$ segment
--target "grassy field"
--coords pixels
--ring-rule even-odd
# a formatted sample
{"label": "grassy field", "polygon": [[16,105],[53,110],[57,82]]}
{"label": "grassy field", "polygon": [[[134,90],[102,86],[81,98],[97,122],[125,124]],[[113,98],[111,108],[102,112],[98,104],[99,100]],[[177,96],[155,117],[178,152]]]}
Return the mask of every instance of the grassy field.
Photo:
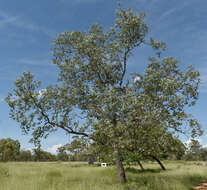
{"label": "grassy field", "polygon": [[166,162],[167,171],[161,171],[156,163],[144,164],[146,171],[142,173],[138,168],[134,167],[126,168],[126,173],[128,181],[127,185],[121,185],[118,178],[116,168],[114,167],[103,168],[96,166],[89,166],[85,163],[69,163],[67,162],[39,163],[30,162],[26,163],[22,162],[18,163],[12,162],[14,163],[0,163],[0,190],[188,190],[200,183],[207,181],[207,166],[202,166],[202,163],[184,162]]}

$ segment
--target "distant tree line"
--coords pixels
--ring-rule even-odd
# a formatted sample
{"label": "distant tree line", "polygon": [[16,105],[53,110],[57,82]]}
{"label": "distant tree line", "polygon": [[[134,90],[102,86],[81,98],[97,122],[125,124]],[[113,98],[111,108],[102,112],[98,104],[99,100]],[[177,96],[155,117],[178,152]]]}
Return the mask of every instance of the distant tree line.
{"label": "distant tree line", "polygon": [[[93,143],[90,144],[87,140],[83,138],[79,138],[78,136],[74,136],[72,142],[58,148],[56,155],[49,152],[43,150],[39,147],[32,150],[21,150],[20,148],[21,146],[19,141],[8,138],[4,139],[0,139],[0,161],[4,162],[11,161],[88,161],[88,157],[92,157],[94,161],[101,162],[107,162],[111,164],[116,163],[113,159],[113,152],[108,151],[108,149],[103,146],[101,147]],[[139,154],[134,153],[126,151],[121,159],[127,164],[138,163],[142,170],[144,169],[140,161],[150,160],[157,161],[162,166],[161,160],[175,160],[198,161],[207,161],[207,148],[202,147],[199,141],[195,139],[191,139],[190,144],[186,145],[176,138],[174,138],[174,145],[165,146],[161,147],[164,149],[158,154],[153,154],[140,157]]]}
{"label": "distant tree line", "polygon": [[85,155],[81,155],[84,153],[80,152],[76,152],[76,150],[70,153],[65,151],[64,152],[62,147],[58,149],[58,151],[57,155],[51,153],[43,150],[39,147],[32,149],[32,151],[30,150],[21,150],[21,146],[19,141],[18,140],[14,140],[10,138],[6,138],[4,139],[0,139],[0,160],[1,162],[14,161],[85,161],[87,160],[87,156]]}

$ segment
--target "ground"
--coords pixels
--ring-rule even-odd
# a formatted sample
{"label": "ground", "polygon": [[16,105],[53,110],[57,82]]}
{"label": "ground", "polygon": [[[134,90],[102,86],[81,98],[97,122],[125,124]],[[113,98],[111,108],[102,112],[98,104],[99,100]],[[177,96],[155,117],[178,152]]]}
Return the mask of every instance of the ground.
{"label": "ground", "polygon": [[[168,171],[161,171],[156,163],[143,163],[146,171],[142,172],[135,166],[125,166],[128,182],[125,186],[120,184],[116,168],[112,166],[106,168],[102,168],[98,165],[88,166],[87,163],[75,162],[54,162],[50,163],[46,162],[39,163],[31,162],[16,162],[0,163],[0,190],[73,190],[188,190],[192,189],[198,185],[207,182],[207,166],[202,166],[202,162],[165,162]],[[197,190],[204,190],[200,188],[197,187]]]}

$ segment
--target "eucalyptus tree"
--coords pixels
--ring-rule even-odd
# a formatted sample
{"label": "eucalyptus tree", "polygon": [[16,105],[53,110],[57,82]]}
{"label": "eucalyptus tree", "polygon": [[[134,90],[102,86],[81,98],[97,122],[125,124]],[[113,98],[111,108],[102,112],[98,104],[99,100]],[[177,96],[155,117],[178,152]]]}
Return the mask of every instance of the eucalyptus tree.
{"label": "eucalyptus tree", "polygon": [[[193,105],[197,97],[197,89],[199,81],[199,73],[190,68],[186,71],[181,72],[177,65],[177,61],[172,58],[166,58],[159,60],[161,56],[161,51],[165,49],[165,44],[152,39],[147,40],[148,27],[144,21],[145,13],[134,14],[132,10],[125,10],[121,9],[117,11],[115,23],[106,33],[101,25],[92,25],[88,32],[77,31],[60,33],[58,37],[54,40],[54,63],[59,69],[59,73],[57,83],[49,86],[41,91],[41,82],[34,80],[32,73],[26,72],[15,81],[15,88],[12,93],[9,93],[6,99],[10,108],[10,117],[19,122],[21,128],[26,134],[32,132],[32,141],[38,143],[41,138],[46,138],[50,133],[55,131],[60,128],[70,134],[83,136],[105,147],[110,151],[114,151],[114,155],[121,183],[126,182],[125,172],[122,162],[122,151],[124,147],[131,146],[132,142],[129,132],[134,130],[136,135],[140,130],[144,135],[146,127],[158,129],[158,126],[165,126],[167,130],[171,129],[182,133],[181,123],[184,120],[189,122],[195,134],[198,127],[196,120],[191,119],[187,120],[188,116],[184,110],[185,105]],[[144,45],[150,45],[157,53],[158,58],[151,58],[144,76],[137,74],[126,76],[129,57],[132,56],[136,48],[142,47]]]}

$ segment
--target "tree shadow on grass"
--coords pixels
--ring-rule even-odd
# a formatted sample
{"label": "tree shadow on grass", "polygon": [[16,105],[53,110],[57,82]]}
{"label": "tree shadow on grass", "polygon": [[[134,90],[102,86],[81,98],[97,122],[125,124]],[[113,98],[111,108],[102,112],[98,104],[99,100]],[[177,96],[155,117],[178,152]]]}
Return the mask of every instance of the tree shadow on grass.
{"label": "tree shadow on grass", "polygon": [[164,170],[158,168],[152,169],[148,169],[142,170],[131,167],[127,167],[126,170],[126,172],[135,173],[133,174],[140,173],[159,173]]}
{"label": "tree shadow on grass", "polygon": [[[186,189],[193,190],[193,188],[205,182],[207,182],[207,180],[206,176],[201,175],[197,174],[189,174],[189,173],[185,175],[159,175],[159,173],[164,172],[160,169],[147,169],[144,171],[142,171],[138,169],[132,167],[128,167],[127,169],[126,167],[126,172],[133,174],[139,174],[137,175],[129,175],[132,177],[128,178],[129,183],[133,183],[136,187],[137,188],[145,187],[147,189],[159,190],[166,189],[166,183],[169,183],[169,189],[174,189],[173,184],[177,183],[181,185],[181,187],[186,187]],[[138,175],[140,174],[148,174],[146,175]]]}

